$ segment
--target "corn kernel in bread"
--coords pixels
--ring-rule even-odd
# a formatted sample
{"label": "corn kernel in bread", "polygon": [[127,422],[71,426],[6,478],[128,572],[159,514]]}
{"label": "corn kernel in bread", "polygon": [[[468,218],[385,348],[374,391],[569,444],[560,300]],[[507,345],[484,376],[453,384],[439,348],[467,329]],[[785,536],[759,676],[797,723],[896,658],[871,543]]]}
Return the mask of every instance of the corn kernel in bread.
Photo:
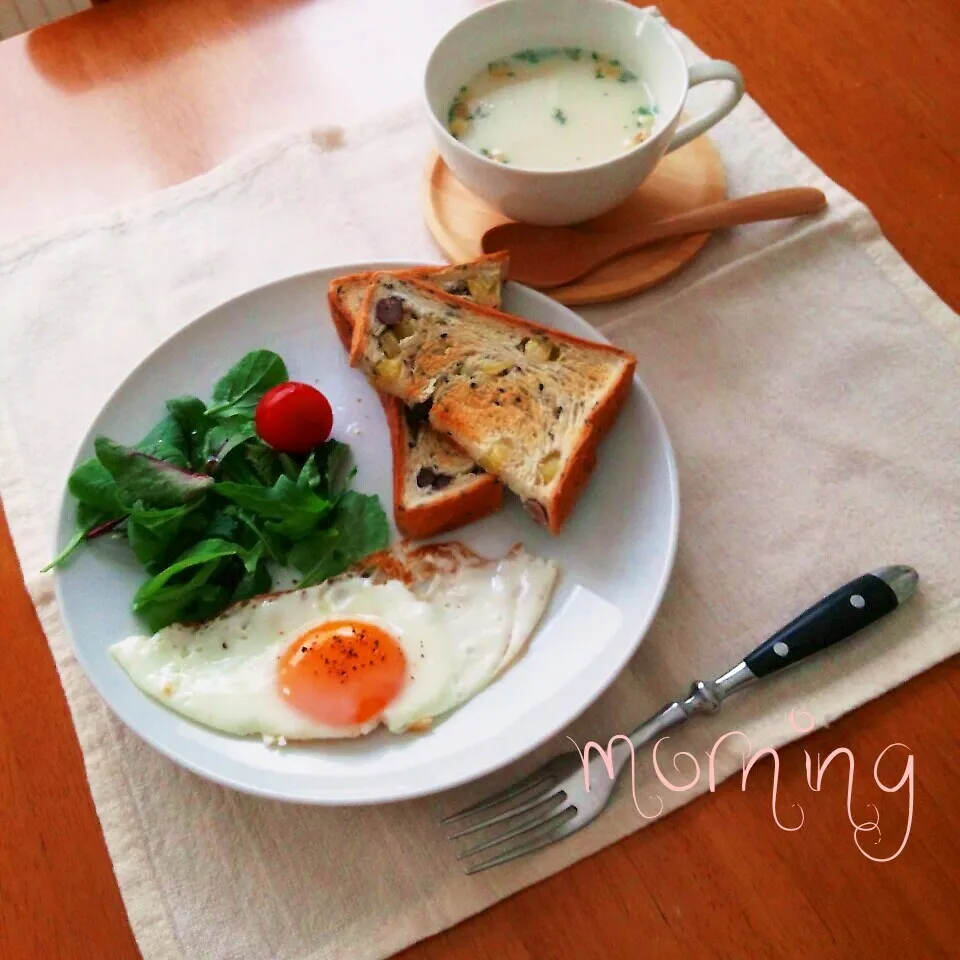
{"label": "corn kernel in bread", "polygon": [[[422,539],[460,527],[499,509],[503,498],[503,486],[448,440],[432,429],[424,416],[419,416],[396,398],[378,391],[390,432],[393,467],[394,520],[399,530],[407,538]],[[423,267],[401,272],[400,276],[421,278],[455,294],[499,307],[506,256],[498,253],[469,263],[440,267]],[[331,316],[342,342],[349,349],[354,322],[374,273],[361,273],[334,279],[330,284],[328,294]]]}
{"label": "corn kernel in bread", "polygon": [[636,361],[632,355],[614,347],[582,340],[488,307],[467,303],[417,280],[381,273],[368,289],[353,335],[350,363],[363,369],[377,389],[395,396],[409,406],[428,410],[429,422],[521,497],[529,513],[553,532],[559,532],[595,465],[597,448],[628,395]]}

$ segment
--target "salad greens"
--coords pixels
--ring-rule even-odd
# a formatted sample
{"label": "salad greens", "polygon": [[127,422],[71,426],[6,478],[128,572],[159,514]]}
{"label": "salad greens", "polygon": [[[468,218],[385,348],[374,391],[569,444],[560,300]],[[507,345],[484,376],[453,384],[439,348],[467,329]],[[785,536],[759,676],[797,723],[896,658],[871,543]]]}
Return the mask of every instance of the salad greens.
{"label": "salad greens", "polygon": [[269,389],[289,379],[283,359],[269,350],[257,350],[246,355],[214,386],[210,405],[191,395],[167,401],[165,415],[136,446],[128,447],[102,436],[95,438],[94,457],[80,464],[68,479],[68,490],[77,502],[77,531],[60,554],[46,569],[61,566],[80,545],[109,533],[124,537],[149,578],[134,595],[133,610],[154,631],[174,622],[202,620],[214,616],[232,603],[271,590],[274,567],[291,567],[300,573],[299,586],[311,585],[339,573],[367,555],[388,545],[388,521],[378,498],[349,490],[354,473],[348,446],[332,438],[302,457],[277,452],[257,437],[253,421],[258,401]]}

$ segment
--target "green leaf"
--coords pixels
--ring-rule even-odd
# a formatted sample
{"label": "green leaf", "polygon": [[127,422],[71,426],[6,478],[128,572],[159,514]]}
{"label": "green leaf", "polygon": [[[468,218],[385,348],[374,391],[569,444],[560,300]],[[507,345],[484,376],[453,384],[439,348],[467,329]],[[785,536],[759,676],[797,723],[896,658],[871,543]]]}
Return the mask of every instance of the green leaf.
{"label": "green leaf", "polygon": [[124,516],[129,510],[121,500],[117,483],[98,459],[92,458],[78,465],[67,481],[68,490],[77,500],[76,522],[77,530],[62,550],[41,572],[46,572],[62,565],[86,539],[88,533],[105,523]]}
{"label": "green leaf", "polygon": [[312,453],[302,465],[296,478],[297,486],[301,489],[315,491],[319,490],[324,479],[317,461],[315,453]]}
{"label": "green leaf", "polygon": [[97,507],[84,502],[77,503],[76,520],[77,529],[68,542],[57,556],[40,571],[47,572],[64,564],[80,545],[94,533],[99,534],[99,528],[110,524],[112,529],[125,519],[112,513],[102,511]]}
{"label": "green leaf", "polygon": [[240,601],[269,591],[272,581],[269,571],[262,557],[257,557],[252,567],[248,565],[244,574],[233,591],[232,602]]}
{"label": "green leaf", "polygon": [[262,441],[258,439],[254,439],[243,447],[243,455],[249,467],[253,472],[258,482],[265,486],[273,486],[283,473],[283,466],[278,453]]}
{"label": "green leaf", "polygon": [[247,354],[215,385],[212,396],[212,405],[208,411],[209,415],[245,415],[251,417],[259,400],[267,390],[288,380],[288,375],[284,362],[277,354],[267,350],[258,350]]}
{"label": "green leaf", "polygon": [[328,527],[313,534],[294,545],[289,554],[289,563],[303,574],[298,586],[308,586],[339,574],[353,564],[374,552],[385,548],[389,541],[389,524],[378,497],[362,495],[348,490],[341,497],[333,513]]}
{"label": "green leaf", "polygon": [[253,420],[239,416],[218,419],[205,435],[201,454],[204,466],[208,469],[214,468],[219,464],[237,447],[256,436]]}
{"label": "green leaf", "polygon": [[189,458],[189,465],[193,470],[202,471],[206,463],[203,454],[205,437],[213,422],[207,415],[206,406],[198,397],[184,396],[167,401],[166,406],[169,414],[179,426],[184,438]]}
{"label": "green leaf", "polygon": [[141,587],[134,599],[134,611],[146,620],[150,628],[155,631],[173,622],[205,620],[219,613],[232,601],[264,592],[272,585],[270,575],[264,561],[264,548],[259,544],[249,551],[236,543],[210,538],[195,544],[177,560]]}
{"label": "green leaf", "polygon": [[338,497],[347,487],[350,481],[356,473],[356,469],[352,468],[352,454],[348,445],[337,440],[331,439],[320,446],[312,456],[321,479],[319,485],[314,487],[321,495],[331,499]]}
{"label": "green leaf", "polygon": [[279,453],[279,461],[284,475],[293,482],[297,481],[302,466],[289,454],[285,453]]}
{"label": "green leaf", "polygon": [[165,405],[168,412],[177,422],[185,434],[190,435],[203,429],[207,424],[208,419],[205,403],[197,397],[190,395],[185,395],[167,401]]}
{"label": "green leaf", "polygon": [[86,504],[107,515],[106,520],[126,513],[127,509],[121,501],[119,490],[116,482],[107,469],[97,458],[92,458],[79,464],[68,479],[68,491],[82,504]]}
{"label": "green leaf", "polygon": [[161,508],[181,505],[200,495],[214,483],[212,478],[182,470],[169,463],[123,446],[101,436],[95,440],[95,450],[99,460],[116,482],[121,499],[131,502],[142,501],[148,506]]}
{"label": "green leaf", "polygon": [[316,515],[309,512],[292,514],[283,520],[273,519],[264,521],[264,528],[270,537],[288,540],[299,540],[316,530],[320,524]]}
{"label": "green leaf", "polygon": [[117,514],[112,511],[105,511],[94,505],[80,500],[77,505],[76,518],[78,528],[88,531],[92,531],[99,526],[117,518]]}
{"label": "green leaf", "polygon": [[246,574],[253,574],[263,559],[265,554],[265,550],[262,544],[258,543],[255,547],[247,550],[240,555]]}
{"label": "green leaf", "polygon": [[174,558],[182,553],[205,529],[208,522],[201,508],[202,502],[197,500],[191,504],[163,509],[149,508],[139,504],[135,505],[127,521],[127,536],[134,554],[149,573],[159,572]]}
{"label": "green leaf", "polygon": [[64,563],[68,558],[85,539],[87,531],[80,527],[73,535],[61,551],[51,562],[41,569],[41,573],[45,573]]}
{"label": "green leaf", "polygon": [[263,485],[260,476],[256,473],[247,456],[247,449],[257,441],[250,441],[249,443],[240,445],[229,452],[216,469],[216,478],[218,482],[232,482],[253,485]]}
{"label": "green leaf", "polygon": [[[227,508],[238,523],[243,525],[255,541],[263,545],[266,555],[279,564],[285,565],[290,547],[289,539],[268,528],[260,519],[248,511],[235,506]],[[238,535],[235,539],[240,539]]]}
{"label": "green leaf", "polygon": [[284,475],[279,478],[273,486],[269,488],[226,481],[216,484],[214,491],[245,509],[263,517],[279,521],[294,521],[314,524],[330,512],[332,505],[330,501],[318,495],[311,490],[298,487],[297,482]]}
{"label": "green leaf", "polygon": [[182,469],[190,469],[190,453],[188,441],[179,422],[173,416],[168,414],[158,422],[141,442],[136,447],[137,451],[151,457],[162,460]]}
{"label": "green leaf", "polygon": [[208,583],[221,567],[221,560],[215,559],[194,568],[190,577],[182,582],[165,586],[137,605],[135,600],[134,610],[146,623],[149,629],[154,632],[174,622],[204,619],[217,613],[230,598],[226,588]]}
{"label": "green leaf", "polygon": [[[238,544],[215,538],[198,541],[178,559],[142,585],[135,595],[133,602],[134,611],[138,612],[165,588],[169,583],[169,590],[176,590],[178,596],[197,576],[196,571],[186,583],[170,584],[173,578],[193,568],[200,568],[206,572],[212,563],[214,568],[218,565],[212,562],[228,557],[243,557],[246,551]],[[214,570],[209,568],[209,573],[198,582],[205,583]]]}
{"label": "green leaf", "polygon": [[231,575],[218,580],[213,580],[207,583],[194,593],[193,600],[177,619],[181,621],[196,622],[207,620],[221,613],[232,602],[235,585],[238,581],[235,575],[236,564],[225,560],[217,572],[218,577],[226,566],[229,570]]}
{"label": "green leaf", "polygon": [[219,506],[211,516],[207,525],[202,532],[202,539],[219,539],[228,540],[240,543],[242,538],[248,541],[243,546],[252,545],[256,538],[248,538],[243,536],[245,532],[244,528],[237,516],[234,507],[228,507],[220,510]]}

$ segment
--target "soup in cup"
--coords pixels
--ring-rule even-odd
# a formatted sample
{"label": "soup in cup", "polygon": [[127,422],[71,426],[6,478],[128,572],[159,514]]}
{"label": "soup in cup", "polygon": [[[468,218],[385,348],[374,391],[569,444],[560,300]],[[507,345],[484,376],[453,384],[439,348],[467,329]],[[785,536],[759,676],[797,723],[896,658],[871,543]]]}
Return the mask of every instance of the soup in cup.
{"label": "soup in cup", "polygon": [[[663,18],[616,0],[501,0],[461,20],[442,37],[430,56],[424,77],[428,116],[440,153],[450,170],[464,185],[512,219],[539,224],[568,224],[590,219],[619,205],[648,177],[663,155],[705,132],[734,108],[745,92],[740,71],[727,61],[707,60],[689,67]],[[713,80],[727,81],[723,98],[712,108],[680,125],[680,116],[690,87]]]}

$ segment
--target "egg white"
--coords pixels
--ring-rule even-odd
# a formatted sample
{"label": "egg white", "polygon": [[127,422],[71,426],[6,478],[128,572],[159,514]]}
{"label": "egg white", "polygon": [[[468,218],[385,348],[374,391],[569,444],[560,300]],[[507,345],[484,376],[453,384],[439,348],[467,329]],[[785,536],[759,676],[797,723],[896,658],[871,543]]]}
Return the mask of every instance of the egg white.
{"label": "egg white", "polygon": [[442,688],[438,697],[430,705],[430,717],[439,717],[472,698],[505,670],[523,650],[534,631],[548,603],[557,575],[555,564],[520,551],[512,554],[494,565],[468,566],[432,579],[417,594],[428,603],[439,606],[444,623],[449,655],[454,664],[451,683]]}
{"label": "egg white", "polygon": [[432,701],[447,678],[445,648],[431,606],[415,597],[397,581],[377,585],[361,577],[249,601],[201,625],[172,625],[151,636],[132,636],[111,647],[111,654],[139,688],[182,715],[210,727],[236,735],[260,734],[291,739],[310,739],[357,736],[372,730],[380,721],[379,716],[357,726],[325,726],[294,709],[279,693],[276,663],[287,648],[310,629],[331,620],[352,619],[373,623],[393,636],[404,650],[410,672],[407,682],[390,709],[419,714],[422,703]]}
{"label": "egg white", "polygon": [[[324,584],[247,601],[200,625],[172,625],[151,636],[132,636],[112,646],[109,651],[138,688],[181,715],[227,734],[303,740],[361,736],[382,723],[393,733],[428,726],[430,722],[473,697],[503,671],[524,648],[548,602],[557,573],[555,565],[519,551],[501,561],[442,571],[411,589],[396,579],[378,583],[361,576],[346,576]],[[328,621],[343,619],[369,621],[393,636],[404,651],[409,674],[403,688],[381,715],[348,728],[322,724],[296,710],[280,694],[276,667],[281,656],[302,634]]]}

